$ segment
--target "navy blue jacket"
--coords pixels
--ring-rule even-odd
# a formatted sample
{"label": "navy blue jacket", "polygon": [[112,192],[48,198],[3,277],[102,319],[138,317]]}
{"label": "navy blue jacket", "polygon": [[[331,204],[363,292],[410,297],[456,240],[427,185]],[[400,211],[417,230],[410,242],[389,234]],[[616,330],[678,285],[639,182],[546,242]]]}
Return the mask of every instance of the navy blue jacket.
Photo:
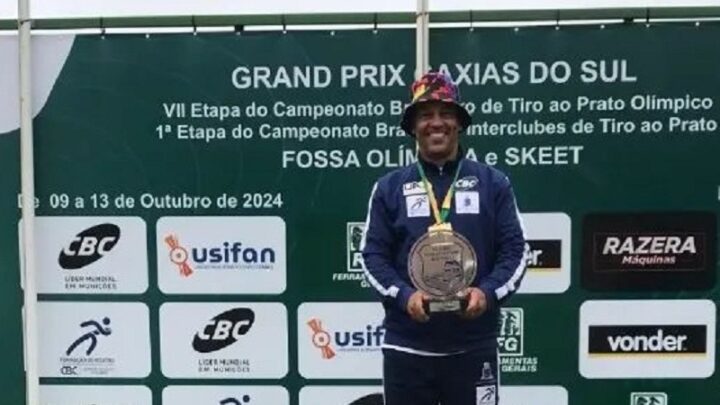
{"label": "navy blue jacket", "polygon": [[434,353],[449,353],[475,349],[494,350],[497,346],[499,306],[517,290],[525,271],[525,240],[521,221],[509,179],[499,170],[463,157],[447,163],[442,167],[420,160],[440,204],[449,189],[460,159],[462,163],[448,220],[454,230],[466,237],[477,253],[478,270],[473,284],[484,292],[488,300],[488,312],[473,320],[464,319],[453,313],[433,314],[428,322],[420,323],[412,320],[406,310],[408,299],[415,290],[408,275],[408,254],[414,242],[424,234],[435,221],[416,165],[410,165],[393,171],[380,178],[374,185],[370,199],[364,237],[361,244],[366,276],[371,285],[380,293],[385,311],[385,346]]}

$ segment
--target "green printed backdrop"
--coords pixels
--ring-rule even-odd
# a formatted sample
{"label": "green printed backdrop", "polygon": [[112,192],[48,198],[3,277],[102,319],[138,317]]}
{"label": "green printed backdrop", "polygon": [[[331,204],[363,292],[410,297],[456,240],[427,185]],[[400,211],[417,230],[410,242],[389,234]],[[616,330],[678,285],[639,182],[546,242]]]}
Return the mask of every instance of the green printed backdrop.
{"label": "green printed backdrop", "polygon": [[[145,301],[150,308],[152,343],[152,375],[144,380],[72,380],[76,383],[120,383],[149,385],[158,404],[163,387],[174,382],[160,373],[157,310],[162,302],[187,300],[181,296],[164,296],[157,287],[156,258],[153,227],[158,217],[170,215],[279,215],[287,225],[288,288],[282,296],[193,296],[187,301],[284,301],[289,313],[290,373],[283,381],[296,405],[298,390],[308,382],[297,373],[296,307],[304,301],[371,301],[374,295],[357,281],[335,280],[332,275],[347,273],[346,223],[364,220],[369,191],[375,179],[412,154],[412,141],[394,129],[392,136],[378,137],[386,126],[395,128],[400,116],[390,107],[406,101],[414,63],[414,32],[407,30],[356,31],[134,36],[78,36],[45,107],[35,119],[35,156],[38,215],[141,216],[148,224],[149,290],[141,296],[40,296],[41,300],[82,300]],[[572,219],[571,287],[562,294],[517,294],[511,305],[525,309],[525,353],[538,358],[538,372],[503,374],[505,385],[564,385],[573,405],[625,404],[631,391],[667,391],[673,404],[698,405],[720,402],[718,373],[707,379],[633,380],[595,380],[582,378],[578,370],[578,315],[581,302],[591,299],[660,298],[720,298],[716,289],[688,292],[591,292],[580,287],[582,218],[587,212],[717,210],[720,175],[717,160],[720,140],[714,120],[720,120],[720,25],[653,26],[632,25],[549,28],[434,30],[431,35],[431,65],[444,66],[460,83],[463,99],[476,105],[475,126],[461,142],[480,159],[496,152],[497,166],[511,177],[523,212],[566,212]],[[0,251],[2,308],[4,368],[0,382],[4,403],[24,403],[17,234],[19,178],[19,130],[0,136]],[[282,194],[282,206],[224,209],[218,207],[179,209],[92,207],[91,194],[110,196],[173,195],[219,196],[225,193],[242,198],[244,193]],[[378,104],[384,108],[378,116],[280,117],[271,110],[276,102],[292,105]],[[264,139],[259,135],[263,123],[273,128],[338,128],[367,125],[367,138],[322,139]],[[665,98],[710,97],[710,109],[671,111],[633,111],[627,102],[636,93]],[[166,116],[163,104],[194,103],[240,107],[242,118],[174,118]],[[322,88],[288,88],[277,75],[281,66],[291,72],[316,66]],[[176,127],[183,124],[228,130],[227,139],[178,139]],[[623,111],[578,111],[580,97],[596,100],[621,99],[627,103]],[[277,88],[267,88],[263,79],[246,89],[233,86],[233,71],[240,66],[253,70]],[[534,129],[545,127],[545,134],[485,135],[520,120]],[[51,207],[52,193],[85,198],[84,209]],[[267,117],[245,117],[246,108],[253,104],[270,107]],[[239,125],[253,130],[253,139],[232,139],[231,130]],[[645,120],[663,122],[662,131],[644,134],[639,127]],[[594,124],[594,131],[574,132],[571,125],[581,119]],[[610,128],[610,119],[635,123],[637,130]],[[550,112],[551,101],[569,101],[568,112]],[[324,167],[322,154],[328,152],[341,167]],[[607,68],[604,80],[588,74],[604,63]],[[541,66],[555,66],[555,77],[544,80]],[[564,133],[547,133],[550,123],[566,127]],[[672,115],[689,122],[668,128]],[[368,164],[367,157],[385,156],[380,164]],[[52,332],[40,327],[41,339],[52,339]],[[322,382],[364,384],[369,381],[327,381]],[[611,104],[595,103],[595,109],[611,109]],[[483,103],[497,112],[479,113]],[[332,74],[327,86],[322,82],[326,71]],[[42,379],[46,383],[62,383],[62,379]],[[564,66],[572,70],[566,79]],[[199,381],[210,384],[233,382]]]}

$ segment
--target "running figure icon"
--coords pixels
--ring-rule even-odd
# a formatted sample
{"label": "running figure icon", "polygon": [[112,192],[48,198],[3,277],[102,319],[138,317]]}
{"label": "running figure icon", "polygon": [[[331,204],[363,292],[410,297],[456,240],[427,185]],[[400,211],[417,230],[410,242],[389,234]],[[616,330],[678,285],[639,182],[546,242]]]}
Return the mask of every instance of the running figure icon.
{"label": "running figure icon", "polygon": [[80,323],[81,328],[86,328],[90,327],[94,328],[80,337],[71,344],[66,351],[66,355],[70,355],[76,348],[86,340],[90,340],[90,344],[85,354],[89,356],[94,351],[97,345],[98,335],[109,336],[112,331],[109,326],[110,322],[110,318],[106,317],[101,320],[104,327],[94,320],[90,320]]}

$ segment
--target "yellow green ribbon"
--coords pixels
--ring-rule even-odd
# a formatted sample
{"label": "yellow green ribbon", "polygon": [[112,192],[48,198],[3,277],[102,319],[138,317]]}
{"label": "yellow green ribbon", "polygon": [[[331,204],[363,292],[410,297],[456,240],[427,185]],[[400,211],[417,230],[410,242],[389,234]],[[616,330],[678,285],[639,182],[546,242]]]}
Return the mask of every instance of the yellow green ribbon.
{"label": "yellow green ribbon", "polygon": [[431,184],[427,178],[421,163],[418,160],[417,166],[427,194],[430,200],[430,203],[436,223],[435,225],[441,225],[445,222],[450,211],[452,202],[452,197],[454,193],[454,188],[460,172],[462,164],[462,160],[460,160],[450,187],[444,199],[443,200],[441,208],[439,210],[436,197]]}

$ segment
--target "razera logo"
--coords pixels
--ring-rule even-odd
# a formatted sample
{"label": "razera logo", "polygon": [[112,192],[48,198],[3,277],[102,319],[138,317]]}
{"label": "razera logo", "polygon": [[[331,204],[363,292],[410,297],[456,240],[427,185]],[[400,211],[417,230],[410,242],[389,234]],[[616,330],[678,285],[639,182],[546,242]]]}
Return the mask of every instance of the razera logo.
{"label": "razera logo", "polygon": [[255,319],[255,314],[250,308],[236,308],[220,314],[211,319],[194,337],[192,344],[193,349],[200,353],[208,353],[220,350],[234,343],[249,331],[253,324]]}
{"label": "razera logo", "polygon": [[715,285],[717,244],[716,215],[710,212],[672,212],[666,213],[623,214],[591,214],[584,219],[583,232],[583,253],[582,278],[583,286],[591,290],[644,290],[648,291],[667,290],[675,291],[686,290],[710,289]]}
{"label": "razera logo", "polygon": [[668,397],[666,393],[660,392],[635,392],[631,394],[631,398],[630,405],[668,405]]}
{"label": "razera logo", "polygon": [[527,257],[527,271],[545,272],[547,271],[556,272],[561,271],[561,240],[527,240],[528,248],[529,253]]}
{"label": "razera logo", "polygon": [[120,229],[117,225],[106,223],[91,227],[77,234],[67,246],[62,249],[59,255],[58,262],[61,268],[68,270],[79,269],[99,260],[113,249],[119,240],[120,236]]}
{"label": "razera logo", "polygon": [[251,399],[252,398],[248,395],[243,395],[240,399],[233,397],[229,397],[224,399],[219,402],[219,405],[240,405],[249,404]]}
{"label": "razera logo", "polygon": [[501,308],[500,321],[500,335],[498,338],[498,343],[501,356],[523,356],[523,350],[524,314],[522,308]]}
{"label": "razera logo", "polygon": [[707,325],[650,325],[594,326],[590,325],[589,330],[589,355],[702,355],[706,353],[707,349],[706,335]]}
{"label": "razera logo", "polygon": [[347,232],[346,236],[347,240],[347,272],[363,272],[363,261],[362,254],[360,247],[364,232],[365,224],[361,222],[349,222],[347,225]]}
{"label": "razera logo", "polygon": [[647,268],[659,268],[677,266],[682,266],[694,269],[701,269],[703,256],[698,255],[698,249],[704,247],[705,241],[702,234],[649,235],[637,234],[626,235],[618,234],[597,235],[597,247],[601,249],[600,253],[601,263],[606,264],[601,270],[612,270],[612,268],[623,268],[641,270]]}
{"label": "razera logo", "polygon": [[259,248],[244,246],[242,242],[236,241],[231,242],[227,241],[221,242],[219,246],[201,246],[186,248],[181,245],[177,235],[169,234],[163,239],[170,250],[170,259],[178,268],[181,275],[186,277],[192,275],[194,270],[271,270],[276,262],[276,251],[270,247]]}
{"label": "razera logo", "polygon": [[90,356],[94,351],[98,343],[98,336],[108,336],[113,332],[109,326],[111,322],[109,318],[106,317],[102,319],[102,325],[98,322],[94,320],[89,320],[81,323],[79,327],[84,328],[88,331],[75,340],[67,349],[65,353],[69,357],[83,342],[88,341],[90,342],[85,352],[85,356]]}
{"label": "razera logo", "polygon": [[621,238],[615,236],[611,236],[607,238],[603,247],[602,255],[613,254],[672,254],[697,253],[696,240],[696,235],[686,235],[682,237],[678,236],[629,236]]}
{"label": "razera logo", "polygon": [[382,344],[385,331],[381,325],[366,325],[365,330],[351,331],[336,331],[331,333],[324,329],[320,320],[316,318],[312,318],[307,323],[311,330],[311,337],[313,345],[319,349],[324,359],[331,359],[335,357],[338,352],[363,352],[379,350]]}

